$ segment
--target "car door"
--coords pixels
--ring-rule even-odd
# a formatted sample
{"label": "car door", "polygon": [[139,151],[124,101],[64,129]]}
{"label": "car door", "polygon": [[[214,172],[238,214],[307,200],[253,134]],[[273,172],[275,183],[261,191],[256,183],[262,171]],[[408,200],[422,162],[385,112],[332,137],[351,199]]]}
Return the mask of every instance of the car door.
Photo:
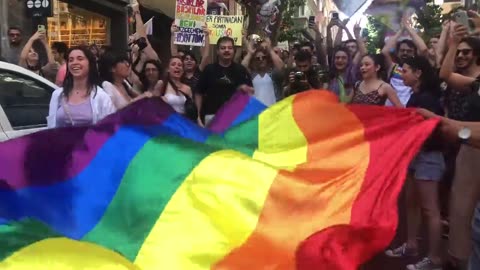
{"label": "car door", "polygon": [[7,125],[8,121],[8,120],[6,116],[3,111],[2,107],[0,105],[0,142],[7,140],[8,138],[5,133],[2,127],[4,126],[2,125]]}
{"label": "car door", "polygon": [[0,105],[3,111],[4,116],[9,120],[1,126],[7,138],[9,139],[21,136],[46,128],[47,125],[46,118],[48,116],[49,104],[54,88],[40,81],[21,73],[7,70],[0,70]]}

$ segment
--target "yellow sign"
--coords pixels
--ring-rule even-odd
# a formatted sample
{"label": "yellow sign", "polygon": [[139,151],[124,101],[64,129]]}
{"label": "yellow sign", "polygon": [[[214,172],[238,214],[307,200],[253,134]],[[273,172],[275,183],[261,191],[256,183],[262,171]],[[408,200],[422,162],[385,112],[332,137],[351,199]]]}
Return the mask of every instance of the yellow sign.
{"label": "yellow sign", "polygon": [[243,27],[244,17],[240,15],[231,16],[215,15],[207,15],[206,20],[210,34],[210,44],[216,44],[219,38],[224,36],[228,36],[232,38],[235,42],[235,46],[242,46],[242,31]]}

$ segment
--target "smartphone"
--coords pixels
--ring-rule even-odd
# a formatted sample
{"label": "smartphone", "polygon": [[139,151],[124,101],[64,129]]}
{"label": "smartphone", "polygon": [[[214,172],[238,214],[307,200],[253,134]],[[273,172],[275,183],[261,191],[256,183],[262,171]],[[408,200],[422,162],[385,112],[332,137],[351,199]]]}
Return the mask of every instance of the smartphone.
{"label": "smartphone", "polygon": [[38,25],[38,32],[44,33],[46,31],[45,26],[46,25]]}
{"label": "smartphone", "polygon": [[473,29],[472,29],[467,12],[463,10],[460,10],[455,13],[454,18],[456,23],[463,25],[468,29],[469,33],[471,33]]}

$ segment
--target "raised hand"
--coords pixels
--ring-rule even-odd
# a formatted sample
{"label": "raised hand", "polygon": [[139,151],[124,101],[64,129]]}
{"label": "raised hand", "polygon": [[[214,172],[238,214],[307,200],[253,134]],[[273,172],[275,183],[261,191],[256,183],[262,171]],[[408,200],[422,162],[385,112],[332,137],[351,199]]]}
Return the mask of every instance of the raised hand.
{"label": "raised hand", "polygon": [[360,19],[359,21],[357,21],[354,25],[354,29],[353,27],[354,34],[358,35],[360,34],[362,29],[360,25],[361,21]]}

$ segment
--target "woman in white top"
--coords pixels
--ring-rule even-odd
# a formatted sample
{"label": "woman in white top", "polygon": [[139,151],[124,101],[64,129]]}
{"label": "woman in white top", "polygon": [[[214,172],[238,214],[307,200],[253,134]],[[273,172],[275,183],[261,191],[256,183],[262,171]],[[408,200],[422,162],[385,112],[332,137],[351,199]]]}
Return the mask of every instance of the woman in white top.
{"label": "woman in white top", "polygon": [[131,67],[129,59],[127,55],[119,52],[111,51],[106,53],[99,59],[99,68],[100,76],[103,81],[102,84],[102,88],[107,92],[116,108],[118,110],[123,108],[130,104],[134,98],[138,97],[140,93],[133,90],[132,86],[127,79],[131,73]]}
{"label": "woman in white top", "polygon": [[[192,104],[193,96],[191,88],[187,85],[181,82],[181,79],[184,73],[183,62],[180,57],[174,56],[169,60],[167,69],[166,74],[164,79],[158,82],[153,92],[153,96],[160,96],[167,103],[177,112],[186,116],[192,119],[191,112],[186,112],[185,107],[187,100]],[[198,111],[197,116],[198,118]]]}
{"label": "woman in white top", "polygon": [[49,128],[76,126],[86,126],[95,124],[111,113],[115,112],[115,108],[108,94],[101,88],[97,86],[99,81],[95,58],[93,54],[85,47],[76,47],[69,50],[67,60],[67,72],[63,88],[57,89],[52,95],[49,108],[49,115],[47,118],[47,124]]}

